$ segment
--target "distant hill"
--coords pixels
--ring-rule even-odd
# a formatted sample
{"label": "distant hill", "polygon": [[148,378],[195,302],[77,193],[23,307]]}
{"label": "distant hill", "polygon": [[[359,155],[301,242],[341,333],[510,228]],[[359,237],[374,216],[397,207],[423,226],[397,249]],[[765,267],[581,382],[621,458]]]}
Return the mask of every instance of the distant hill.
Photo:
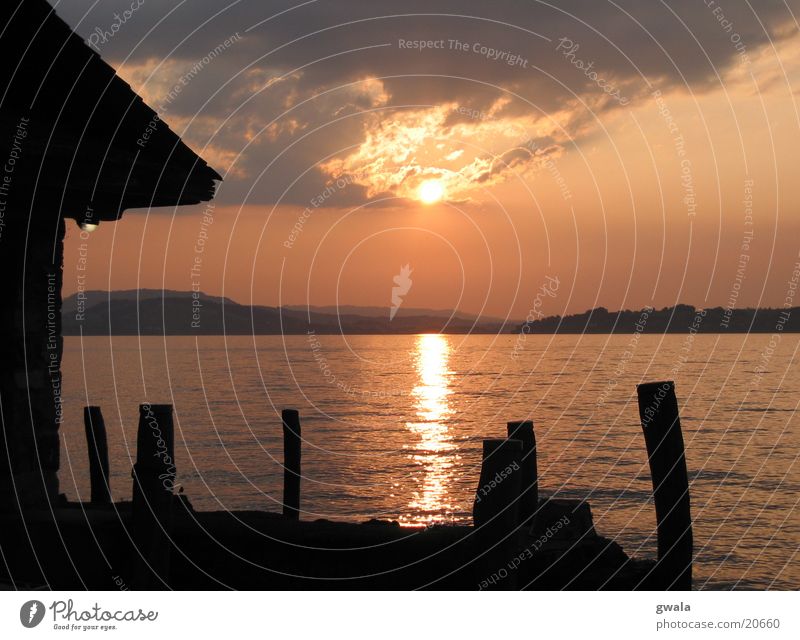
{"label": "distant hill", "polygon": [[[115,301],[135,301],[137,297],[141,300],[159,299],[163,297],[170,298],[192,298],[192,292],[155,289],[133,289],[131,290],[117,290],[112,292],[96,290],[91,290],[84,292],[84,307],[88,308],[98,304],[107,304],[109,297]],[[69,315],[76,312],[78,304],[78,294],[73,294],[62,301],[62,314]],[[237,304],[232,299],[212,296],[199,292],[199,296],[203,301],[224,300],[226,304]]]}
{"label": "distant hill", "polygon": [[689,305],[680,304],[673,307],[666,307],[659,310],[654,309],[609,311],[601,307],[578,314],[545,317],[526,324],[520,323],[515,330],[536,334],[562,333],[566,334],[585,333],[633,333],[637,332],[649,334],[686,333],[693,331],[700,333],[753,333],[800,332],[800,308],[794,307],[789,309],[753,308],[736,309],[729,311],[721,307],[699,309]]}
{"label": "distant hill", "polygon": [[197,335],[306,334],[312,331],[319,334],[356,334],[487,333],[509,332],[513,324],[497,320],[477,322],[471,315],[459,314],[450,319],[443,312],[423,309],[402,309],[390,322],[388,307],[383,310],[382,317],[375,314],[375,308],[369,306],[362,314],[359,307],[342,307],[339,314],[332,310],[325,313],[303,307],[275,307],[242,305],[230,299],[189,292],[143,289],[138,292],[134,290],[120,291],[86,291],[81,300],[75,293],[64,300],[62,308],[63,335],[168,335]]}
{"label": "distant hill", "polygon": [[641,333],[652,334],[697,332],[701,333],[784,332],[800,332],[800,308],[784,309],[738,309],[728,312],[720,307],[703,310],[687,305],[655,309],[610,311],[601,307],[578,314],[546,317],[527,323],[518,320],[505,322],[495,318],[476,318],[468,314],[447,311],[402,307],[393,320],[389,321],[388,308],[349,306],[333,307],[324,306],[308,307],[295,306],[279,307],[242,305],[230,299],[198,293],[164,290],[143,289],[122,291],[87,291],[80,301],[76,293],[64,300],[62,309],[63,335],[191,335],[285,335],[314,333],[323,334],[368,334],[467,333],[486,334],[511,333],[550,334],[554,333],[573,334]]}
{"label": "distant hill", "polygon": [[[367,317],[383,318],[388,315],[388,308],[376,306],[336,305],[319,306],[311,305],[286,305],[284,309],[303,312],[310,311],[317,313],[335,315],[355,315]],[[505,321],[501,318],[486,316],[478,316],[448,309],[434,309],[407,307],[400,307],[395,317],[406,316],[422,316],[449,319],[451,316],[462,320],[488,322],[501,324]],[[511,321],[507,319],[507,324]]]}

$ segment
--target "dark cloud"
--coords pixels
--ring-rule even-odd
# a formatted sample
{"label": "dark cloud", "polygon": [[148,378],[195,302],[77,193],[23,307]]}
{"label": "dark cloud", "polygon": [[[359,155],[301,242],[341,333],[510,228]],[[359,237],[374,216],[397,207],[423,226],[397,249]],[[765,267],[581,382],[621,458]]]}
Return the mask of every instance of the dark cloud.
{"label": "dark cloud", "polygon": [[[164,109],[167,121],[197,119],[183,132],[195,147],[207,145],[241,156],[222,191],[222,198],[248,197],[255,202],[273,202],[284,193],[289,202],[303,204],[323,188],[328,178],[315,164],[358,143],[364,137],[365,111],[418,108],[456,102],[477,113],[490,111],[500,98],[507,99],[492,118],[548,114],[584,99],[596,113],[618,108],[651,90],[684,87],[699,92],[719,87],[721,77],[769,42],[797,36],[793,15],[800,0],[733,1],[707,6],[703,0],[643,1],[566,0],[561,2],[455,0],[448,2],[339,0],[306,4],[247,0],[232,3],[165,0],[74,0],[53,3],[61,16],[85,38],[93,38],[101,54],[114,65],[163,65],[153,78],[184,74],[235,33],[242,36],[208,62]],[[589,130],[595,114],[585,111],[577,115],[560,144]],[[341,202],[357,201],[365,195],[356,185],[337,195]],[[511,149],[500,165],[527,162],[523,149]],[[380,77],[385,95],[375,94],[376,87],[351,84],[370,77]],[[454,111],[445,123],[448,127],[475,117]],[[428,40],[436,45],[420,50],[405,43]],[[118,16],[141,2],[122,25]],[[221,122],[219,131],[209,124]]]}

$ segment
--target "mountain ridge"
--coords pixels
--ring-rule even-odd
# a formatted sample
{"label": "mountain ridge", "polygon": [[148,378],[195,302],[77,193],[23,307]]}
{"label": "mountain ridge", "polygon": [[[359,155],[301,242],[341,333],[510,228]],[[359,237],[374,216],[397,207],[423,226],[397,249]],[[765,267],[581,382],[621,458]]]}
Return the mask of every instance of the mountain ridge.
{"label": "mountain ridge", "polygon": [[241,304],[231,299],[198,292],[150,289],[113,291],[89,290],[66,297],[62,306],[63,335],[261,335],[352,334],[467,333],[486,334],[509,333],[538,334],[695,333],[800,332],[800,307],[725,309],[721,307],[701,309],[682,303],[669,308],[611,311],[601,306],[581,313],[540,317],[530,321],[483,318],[457,311],[401,307],[393,320],[389,320],[389,309],[377,307],[339,306],[317,306],[288,305],[283,307]]}

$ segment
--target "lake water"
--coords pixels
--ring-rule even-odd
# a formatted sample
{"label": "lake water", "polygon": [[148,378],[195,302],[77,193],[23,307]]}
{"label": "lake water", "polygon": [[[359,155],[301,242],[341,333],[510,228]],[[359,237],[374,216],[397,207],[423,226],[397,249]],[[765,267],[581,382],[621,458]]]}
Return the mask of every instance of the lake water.
{"label": "lake water", "polygon": [[469,522],[479,474],[482,438],[504,436],[507,420],[534,419],[538,446],[540,493],[590,500],[598,532],[618,541],[630,555],[655,557],[655,520],[650,481],[636,402],[635,384],[648,380],[675,379],[680,407],[690,476],[696,555],[696,588],[800,588],[800,516],[797,508],[800,491],[797,352],[800,336],[786,334],[770,347],[770,335],[568,336],[416,336],[101,337],[65,338],[62,489],[71,498],[89,498],[87,460],[81,413],[84,404],[101,404],[108,429],[114,497],[130,498],[139,403],[171,403],[175,406],[178,479],[197,509],[279,509],[283,484],[280,408],[300,409],[303,435],[302,517],[360,520],[379,518],[409,523]]}

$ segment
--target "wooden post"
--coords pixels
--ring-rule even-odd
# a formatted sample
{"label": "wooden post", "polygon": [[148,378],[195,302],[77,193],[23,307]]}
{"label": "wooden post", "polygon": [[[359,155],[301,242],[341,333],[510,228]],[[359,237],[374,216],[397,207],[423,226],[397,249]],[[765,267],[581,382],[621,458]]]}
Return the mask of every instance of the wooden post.
{"label": "wooden post", "polygon": [[479,485],[477,490],[473,508],[473,519],[476,527],[480,527],[502,519],[509,527],[516,527],[518,522],[521,462],[523,443],[516,439],[488,439],[483,441],[483,457]]}
{"label": "wooden post", "polygon": [[171,405],[159,405],[141,404],[137,438],[137,457],[133,472],[134,477],[132,514],[133,522],[133,539],[137,549],[138,557],[134,574],[134,586],[139,589],[159,589],[168,587],[172,507],[176,470],[174,459],[174,429]]}
{"label": "wooden post", "polygon": [[519,530],[519,509],[522,468],[521,461],[524,443],[516,439],[489,439],[483,441],[483,458],[479,483],[473,507],[473,518],[475,529],[475,555],[481,557],[476,566],[478,570],[477,582],[481,589],[495,588],[514,589],[517,583],[516,569],[508,564],[517,545],[515,532]]}
{"label": "wooden post", "polygon": [[108,504],[112,503],[109,480],[109,465],[106,430],[100,406],[85,406],[84,411],[84,420],[89,462],[91,490],[91,504]]}
{"label": "wooden post", "polygon": [[282,413],[284,448],[284,473],[283,512],[284,516],[294,519],[299,519],[300,493],[301,469],[301,429],[298,410],[284,409]]}
{"label": "wooden post", "polygon": [[652,480],[657,523],[658,559],[654,573],[658,589],[690,590],[692,586],[692,565],[693,543],[688,477],[677,402],[673,381],[640,384],[637,388],[639,411],[645,440]]}
{"label": "wooden post", "polygon": [[532,524],[538,508],[538,477],[537,454],[533,421],[529,420],[513,421],[507,423],[508,438],[520,440],[524,446],[520,463],[522,467],[521,476],[521,490],[519,510],[520,522],[524,524]]}

